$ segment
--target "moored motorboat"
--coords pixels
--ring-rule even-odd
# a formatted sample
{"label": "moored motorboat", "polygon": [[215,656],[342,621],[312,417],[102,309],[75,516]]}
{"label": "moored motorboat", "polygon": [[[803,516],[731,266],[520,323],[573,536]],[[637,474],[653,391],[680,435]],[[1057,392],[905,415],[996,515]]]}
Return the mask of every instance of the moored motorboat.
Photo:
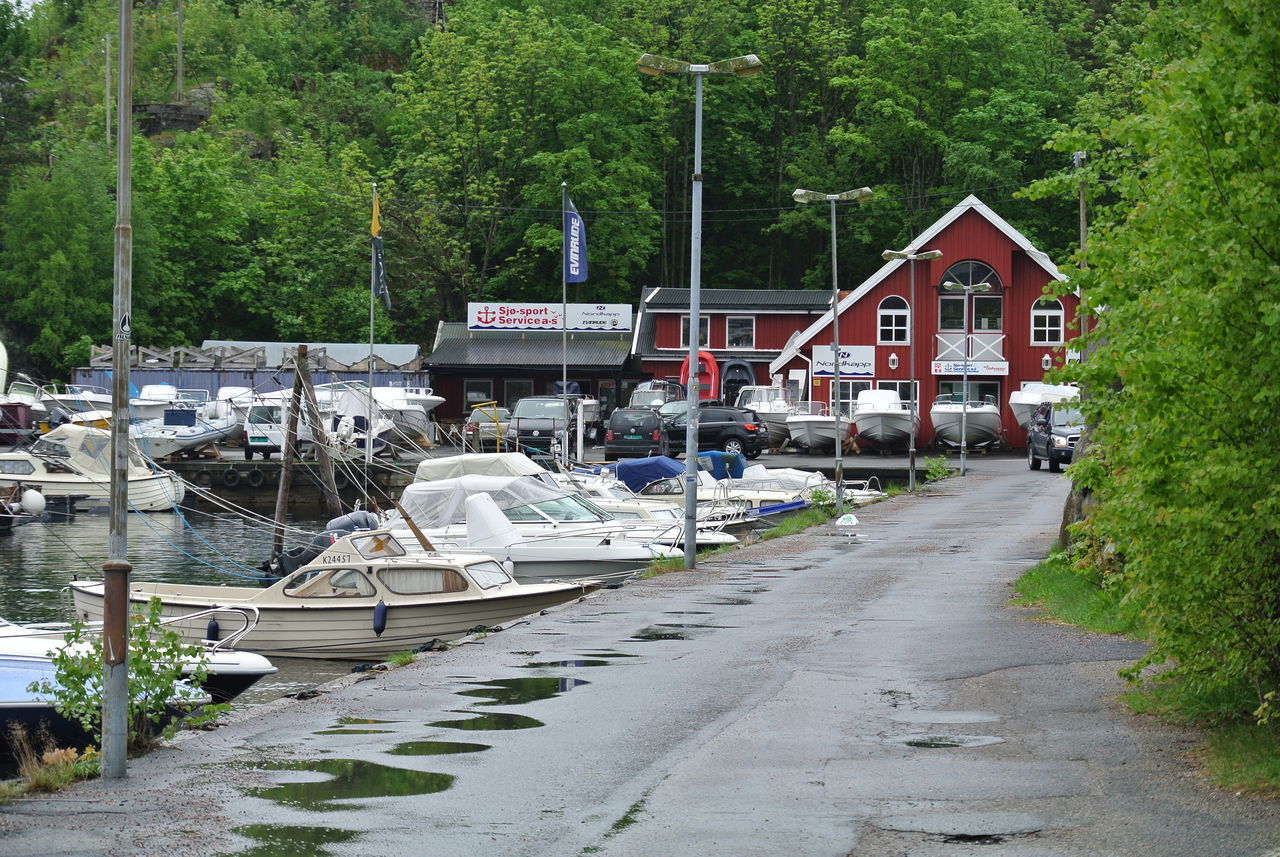
{"label": "moored motorboat", "polygon": [[[36,488],[49,500],[74,501],[81,504],[105,504],[110,497],[112,472],[110,453],[110,435],[107,431],[66,423],[41,436],[29,449],[0,454],[0,488],[19,486]],[[175,473],[161,469],[152,469],[131,440],[129,447],[127,471],[129,505],[135,511],[168,511],[180,504],[185,494],[185,484]]]}
{"label": "moored motorboat", "polygon": [[857,443],[876,449],[886,449],[902,448],[908,445],[913,434],[918,435],[920,421],[918,413],[913,413],[908,403],[904,403],[894,389],[869,389],[859,392],[851,418],[854,423]]}
{"label": "moored motorboat", "polygon": [[[834,450],[836,439],[836,417],[830,413],[825,405],[815,402],[802,402],[797,404],[787,419],[787,425],[794,443],[812,453]],[[839,423],[841,437],[846,439],[853,433],[853,424],[849,419],[842,416]]]}
{"label": "moored motorboat", "polygon": [[963,395],[956,394],[937,398],[929,412],[934,430],[935,442],[939,445],[958,447],[962,445],[962,436],[966,447],[982,447],[1000,443],[1003,438],[1003,428],[999,407],[991,396],[979,401],[965,401]]}
{"label": "moored motorboat", "polygon": [[[491,627],[577,598],[599,587],[596,581],[517,584],[498,561],[488,556],[408,551],[395,534],[386,530],[360,531],[338,538],[309,562],[266,588],[132,582],[128,595],[130,603],[143,604],[156,597],[161,601],[163,617],[178,619],[171,625],[188,641],[198,641],[206,635],[206,624],[177,617],[214,606],[251,608],[257,612],[258,623],[239,640],[239,647],[271,656],[360,660],[386,657],[433,641],[460,637],[480,626]],[[103,583],[74,580],[70,586],[78,618],[100,622],[103,612]]]}

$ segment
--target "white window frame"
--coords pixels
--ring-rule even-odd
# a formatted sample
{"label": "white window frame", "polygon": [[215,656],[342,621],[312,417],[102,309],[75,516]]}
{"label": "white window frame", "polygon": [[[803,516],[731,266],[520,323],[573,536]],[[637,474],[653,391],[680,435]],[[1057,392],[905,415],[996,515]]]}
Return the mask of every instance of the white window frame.
{"label": "white window frame", "polygon": [[[756,318],[753,316],[726,316],[725,323],[725,340],[726,348],[755,350],[756,346]],[[750,327],[749,344],[743,345],[736,345],[732,344],[730,334],[730,323],[739,321],[749,322]]]}
{"label": "white window frame", "polygon": [[[900,295],[891,295],[885,297],[877,307],[877,344],[889,345],[910,344],[912,333],[910,325],[910,303]],[[899,339],[885,337],[886,330],[893,332],[902,331],[903,338]],[[892,300],[901,301],[905,306],[886,309],[885,304]],[[883,323],[885,314],[892,314],[893,322],[888,328]]]}
{"label": "white window frame", "polygon": [[1039,298],[1031,307],[1031,344],[1037,346],[1063,345],[1065,333],[1065,311],[1060,300],[1052,298]]}
{"label": "white window frame", "polygon": [[[699,320],[699,348],[709,348],[710,316],[700,315]],[[681,316],[681,348],[686,350],[689,346],[690,314],[685,314]]]}

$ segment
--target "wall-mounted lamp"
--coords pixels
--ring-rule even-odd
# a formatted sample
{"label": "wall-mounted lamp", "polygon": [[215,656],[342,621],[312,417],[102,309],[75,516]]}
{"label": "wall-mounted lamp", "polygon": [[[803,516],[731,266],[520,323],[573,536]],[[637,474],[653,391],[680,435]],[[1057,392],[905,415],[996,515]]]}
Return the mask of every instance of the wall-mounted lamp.
{"label": "wall-mounted lamp", "polygon": [[1041,364],[1043,371],[1049,371],[1052,367],[1052,358],[1050,354],[1046,352],[1042,357]]}
{"label": "wall-mounted lamp", "polygon": [[888,366],[890,370],[896,370],[899,365],[899,359],[897,353],[891,353],[888,359]]}

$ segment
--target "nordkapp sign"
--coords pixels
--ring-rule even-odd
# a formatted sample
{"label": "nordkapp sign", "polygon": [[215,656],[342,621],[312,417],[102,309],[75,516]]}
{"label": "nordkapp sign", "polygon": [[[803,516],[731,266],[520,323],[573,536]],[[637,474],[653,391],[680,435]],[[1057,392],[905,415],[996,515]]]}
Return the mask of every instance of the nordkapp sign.
{"label": "nordkapp sign", "polygon": [[[874,377],[875,346],[845,346],[841,345],[840,350],[840,377]],[[814,377],[831,377],[834,373],[833,347],[829,345],[816,345],[812,351],[812,365],[811,372]]]}
{"label": "nordkapp sign", "polygon": [[629,331],[632,327],[632,307],[628,304],[552,304],[473,302],[468,304],[468,330],[560,330],[581,331]]}

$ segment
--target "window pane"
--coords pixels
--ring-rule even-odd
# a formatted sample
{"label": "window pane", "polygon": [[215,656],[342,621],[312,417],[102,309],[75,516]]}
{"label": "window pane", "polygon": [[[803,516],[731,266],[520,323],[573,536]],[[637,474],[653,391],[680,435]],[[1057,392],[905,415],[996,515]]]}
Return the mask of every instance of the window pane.
{"label": "window pane", "polygon": [[754,317],[727,317],[726,322],[726,339],[727,347],[734,348],[754,348]]}
{"label": "window pane", "polygon": [[[699,320],[699,347],[706,347],[708,342],[709,332],[709,318],[705,316],[701,316]],[[682,347],[688,347],[689,343],[689,316],[682,317],[682,324],[681,341]]]}
{"label": "window pane", "polygon": [[940,330],[964,330],[964,296],[942,296],[940,303]]}
{"label": "window pane", "polygon": [[973,329],[979,331],[996,331],[1002,329],[1002,297],[974,295],[973,300],[974,321]]}

